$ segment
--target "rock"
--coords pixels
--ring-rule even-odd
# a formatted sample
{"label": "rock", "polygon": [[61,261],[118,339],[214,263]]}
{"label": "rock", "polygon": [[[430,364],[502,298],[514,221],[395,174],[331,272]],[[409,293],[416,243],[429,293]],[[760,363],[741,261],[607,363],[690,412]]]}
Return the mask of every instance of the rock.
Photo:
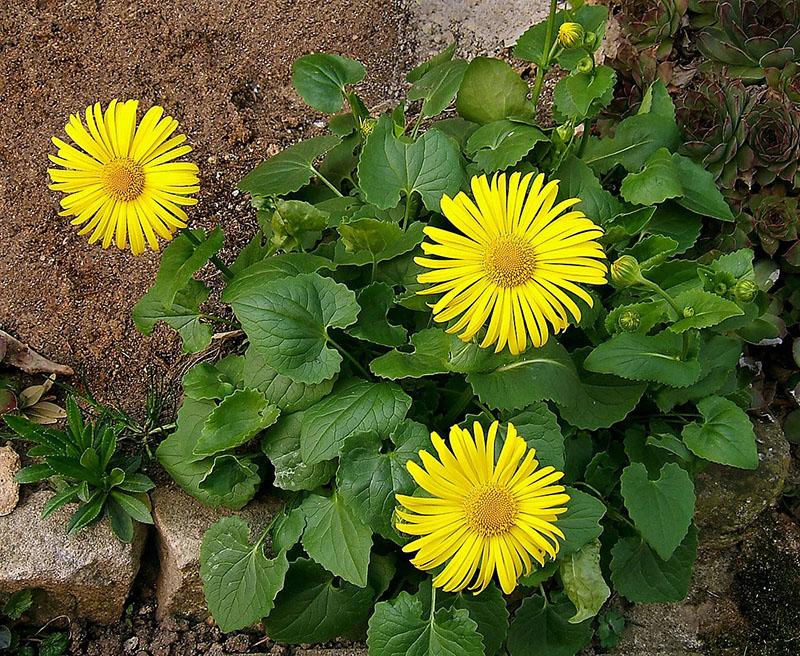
{"label": "rock", "polygon": [[697,502],[695,520],[700,531],[701,540],[706,547],[724,547],[736,542],[744,529],[754,522],[763,511],[774,504],[782,492],[791,462],[789,445],[777,423],[755,419],[754,423],[760,463],[757,469],[752,471],[712,464],[696,477]]}
{"label": "rock", "polygon": [[203,536],[206,530],[224,515],[239,514],[250,526],[253,534],[265,527],[282,505],[272,497],[251,502],[244,510],[237,513],[229,510],[208,508],[175,486],[158,487],[152,494],[154,519],[160,560],[160,569],[156,583],[157,617],[162,619],[174,614],[202,620],[209,616],[202,589],[202,584],[199,574],[199,554]]}
{"label": "rock", "polygon": [[0,593],[11,593],[28,588],[40,589],[42,593],[34,607],[33,618],[36,622],[44,622],[61,615],[108,625],[120,618],[132,584],[138,571],[146,533],[146,527],[138,523],[132,544],[123,544],[113,534],[107,521],[103,520],[70,537],[66,535],[65,527],[76,505],[70,503],[45,520],[41,518],[42,508],[53,492],[43,490],[31,494],[10,514],[0,519]]}
{"label": "rock", "polygon": [[10,514],[17,506],[19,499],[19,485],[14,479],[14,477],[21,467],[20,459],[18,455],[10,445],[0,447],[0,517]]}

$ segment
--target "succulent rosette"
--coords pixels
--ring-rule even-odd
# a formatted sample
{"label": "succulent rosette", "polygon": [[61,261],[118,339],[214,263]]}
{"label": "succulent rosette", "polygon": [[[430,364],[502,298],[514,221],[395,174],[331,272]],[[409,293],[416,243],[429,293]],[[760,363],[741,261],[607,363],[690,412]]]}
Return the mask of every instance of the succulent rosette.
{"label": "succulent rosette", "polygon": [[779,178],[797,187],[800,180],[797,179],[798,165],[800,158],[800,112],[784,99],[766,94],[759,94],[755,105],[745,118],[747,125],[747,140],[743,147],[740,160],[743,165],[742,177],[750,186],[754,181],[763,186],[770,185]]}
{"label": "succulent rosette", "polygon": [[671,40],[677,32],[687,9],[687,0],[623,0],[621,11],[620,20],[632,43],[642,46],[650,46],[657,45],[663,48],[665,55],[669,53],[672,44]]}
{"label": "succulent rosette", "polygon": [[749,127],[745,117],[755,105],[757,97],[740,84],[728,84],[724,86],[714,81],[703,79],[676,99],[676,112],[678,123],[684,133],[685,140],[681,151],[701,163],[712,173],[723,188],[731,189],[739,176],[740,168],[749,162],[749,154],[745,160],[742,148],[748,139]]}
{"label": "succulent rosette", "polygon": [[755,223],[755,228],[763,248],[770,255],[774,255],[780,246],[781,242],[792,242],[798,239],[798,213],[800,204],[797,197],[788,196],[783,186],[777,185],[771,189],[751,196],[750,207]]}
{"label": "succulent rosette", "polygon": [[800,62],[800,0],[720,0],[717,9],[718,23],[708,28],[700,35],[699,48],[707,56],[727,66],[732,76],[756,80],[764,77],[766,68],[782,69],[791,62]]}

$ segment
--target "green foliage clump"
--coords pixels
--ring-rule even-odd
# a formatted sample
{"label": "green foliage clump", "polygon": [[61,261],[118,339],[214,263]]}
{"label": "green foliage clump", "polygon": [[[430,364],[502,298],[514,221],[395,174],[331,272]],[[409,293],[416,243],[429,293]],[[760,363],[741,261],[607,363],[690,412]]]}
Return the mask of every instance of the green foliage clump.
{"label": "green foliage clump", "polygon": [[[225,518],[208,531],[200,554],[207,604],[224,632],[262,622],[271,639],[296,643],[365,636],[376,656],[411,654],[575,654],[595,636],[608,648],[618,640],[623,622],[610,611],[595,619],[613,593],[640,603],[680,601],[687,593],[697,546],[694,476],[708,461],[751,470],[759,464],[744,391],[748,377],[737,369],[744,344],[776,336],[766,293],[747,247],[723,254],[709,249],[708,233],[735,220],[711,173],[683,154],[673,102],[662,82],[648,86],[639,110],[618,123],[611,136],[593,129],[595,119],[612,98],[616,73],[593,62],[608,18],[604,7],[584,6],[554,13],[520,37],[514,54],[538,65],[532,86],[505,62],[494,58],[458,59],[453,46],[410,72],[408,100],[380,116],[371,116],[353,88],[365,75],[360,63],[322,53],[300,58],[293,67],[294,86],[310,106],[327,113],[350,110],[330,117],[328,134],[301,141],[259,165],[240,184],[257,208],[260,230],[230,265],[218,263],[226,281],[221,296],[246,340],[222,360],[197,364],[183,377],[184,397],[175,432],[158,447],[157,458],[182,488],[207,505],[240,509],[266,487],[286,503],[272,524],[256,536],[240,518]],[[593,292],[593,308],[581,302],[582,317],[560,338],[516,356],[484,350],[432,324],[415,263],[426,226],[443,226],[440,198],[468,189],[469,177],[503,171],[539,172],[562,181],[558,199],[579,198],[578,208],[605,230],[602,242],[610,261],[635,262],[635,275]],[[416,493],[405,464],[431,448],[430,431],[475,421],[485,424],[512,421],[542,464],[564,470],[570,502],[557,524],[566,535],[557,559],[520,580],[523,602],[507,602],[494,584],[481,595],[436,593],[400,549],[409,539],[395,529],[395,495]],[[209,345],[214,318],[199,309],[210,291],[193,276],[222,247],[222,232],[182,234],[165,250],[156,284],[134,310],[137,325],[147,333],[161,319],[179,331],[189,352]],[[554,89],[556,127],[541,126],[535,115],[545,70],[557,64],[567,72]],[[555,36],[566,21],[580,26],[568,49]],[[453,103],[458,115],[445,118],[440,113]]]}

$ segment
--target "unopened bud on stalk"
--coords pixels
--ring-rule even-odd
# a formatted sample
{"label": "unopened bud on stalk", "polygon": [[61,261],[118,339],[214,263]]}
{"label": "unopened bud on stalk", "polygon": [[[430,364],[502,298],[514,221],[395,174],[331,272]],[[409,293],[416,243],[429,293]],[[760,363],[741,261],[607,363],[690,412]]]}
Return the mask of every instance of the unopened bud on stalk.
{"label": "unopened bud on stalk", "polygon": [[594,62],[592,58],[588,55],[579,60],[576,66],[576,69],[578,72],[585,73],[591,72],[594,68]]}
{"label": "unopened bud on stalk", "polygon": [[633,256],[625,255],[617,259],[610,267],[611,279],[614,285],[623,288],[638,284],[644,281],[638,261]]}
{"label": "unopened bud on stalk", "polygon": [[694,316],[695,312],[694,308],[690,306],[686,306],[685,308],[684,306],[682,313],[684,318],[689,318]]}
{"label": "unopened bud on stalk", "polygon": [[758,291],[758,287],[755,282],[749,279],[741,279],[735,284],[734,293],[736,299],[741,302],[749,302],[754,299]]}
{"label": "unopened bud on stalk", "polygon": [[631,310],[625,310],[619,315],[618,322],[620,329],[626,332],[632,332],[638,329],[641,323],[641,318],[638,312]]}
{"label": "unopened bud on stalk", "polygon": [[373,118],[368,118],[360,122],[360,130],[364,138],[368,137],[372,132],[377,123],[377,121]]}
{"label": "unopened bud on stalk", "polygon": [[566,143],[570,140],[574,133],[574,128],[570,125],[564,124],[566,125],[561,125],[556,128],[557,133],[562,142]]}
{"label": "unopened bud on stalk", "polygon": [[561,25],[558,32],[558,40],[559,44],[566,48],[573,48],[581,44],[582,44],[585,32],[583,27],[579,23],[571,22],[566,22]]}

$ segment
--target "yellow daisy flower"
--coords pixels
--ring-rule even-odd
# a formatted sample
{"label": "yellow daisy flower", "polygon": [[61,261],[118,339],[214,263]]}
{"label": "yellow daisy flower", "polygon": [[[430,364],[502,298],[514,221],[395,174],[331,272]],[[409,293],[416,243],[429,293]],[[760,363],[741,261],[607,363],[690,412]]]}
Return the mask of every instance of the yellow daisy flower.
{"label": "yellow daisy flower", "polygon": [[581,298],[591,307],[592,297],[575,283],[604,284],[606,280],[605,254],[597,240],[604,232],[580,211],[566,211],[581,200],[574,198],[555,203],[558,192],[557,179],[544,184],[544,175],[513,173],[507,181],[505,174],[496,174],[490,185],[485,175],[472,177],[471,185],[475,203],[462,191],[453,199],[444,195],[440,204],[444,215],[463,235],[429,226],[423,230],[435,243],[422,242],[423,252],[438,258],[418,257],[414,260],[420,265],[434,270],[418,275],[419,283],[435,283],[419,294],[444,294],[432,307],[436,322],[448,322],[461,316],[446,332],[457,333],[463,341],[470,341],[488,321],[488,328],[480,346],[484,348],[496,343],[495,351],[500,353],[507,345],[513,355],[526,350],[528,336],[534,346],[539,347],[548,341],[550,323],[554,334],[565,330],[569,322],[568,311],[577,323],[582,315],[571,295]]}
{"label": "yellow daisy flower", "polygon": [[137,100],[119,102],[112,100],[104,113],[99,102],[85,110],[85,127],[79,114],[71,115],[65,130],[75,145],[71,145],[54,136],[52,140],[58,149],[57,155],[49,155],[50,160],[61,167],[48,170],[53,183],[50,188],[67,194],[62,200],[60,216],[71,216],[73,225],[83,225],[78,234],[90,233],[89,244],[101,240],[103,248],[107,248],[113,241],[120,250],[129,247],[134,255],[143,253],[146,245],[157,251],[159,247],[157,236],[169,241],[178,229],[186,227],[187,215],[181,206],[196,204],[197,199],[190,196],[198,191],[198,168],[194,163],[173,161],[192,151],[183,134],[172,135],[179,124],[159,106],[150,107],[137,127]]}
{"label": "yellow daisy flower", "polygon": [[532,570],[532,559],[544,566],[546,556],[556,557],[563,534],[555,524],[557,515],[565,512],[569,498],[563,486],[553,484],[564,475],[550,466],[539,469],[534,452],[509,422],[505,442],[496,464],[494,459],[498,424],[495,420],[485,437],[481,424],[474,423],[474,439],[468,430],[453,426],[450,433],[450,449],[436,432],[430,436],[440,460],[423,450],[419,452],[424,468],[409,460],[407,468],[417,484],[431,496],[413,496],[397,495],[397,501],[404,507],[397,510],[399,531],[418,537],[403,548],[407,552],[417,552],[411,562],[422,571],[445,566],[433,580],[433,585],[449,592],[462,590],[468,586],[477,594],[487,588],[496,570],[503,592],[510,593],[515,589],[518,579]]}

